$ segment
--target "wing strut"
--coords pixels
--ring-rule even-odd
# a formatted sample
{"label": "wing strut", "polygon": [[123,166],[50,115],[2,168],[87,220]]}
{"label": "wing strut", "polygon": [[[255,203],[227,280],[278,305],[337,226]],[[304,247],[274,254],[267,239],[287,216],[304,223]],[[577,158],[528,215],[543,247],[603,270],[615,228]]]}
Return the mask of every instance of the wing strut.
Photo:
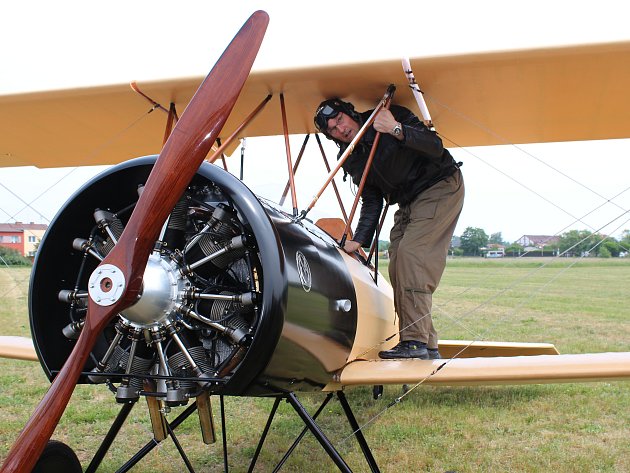
{"label": "wing strut", "polygon": [[375,284],[378,284],[378,245],[379,239],[381,232],[389,207],[389,203],[386,203],[381,215],[380,221],[378,225],[374,239],[372,243],[368,257],[367,256],[366,266],[371,266],[371,260],[373,255],[375,256],[374,271],[374,280]]}
{"label": "wing strut", "polygon": [[153,105],[153,109],[159,109],[168,114],[169,110],[167,109],[158,102],[154,100],[150,97],[141,91],[138,86],[136,81],[131,81],[130,86],[133,90],[144,98]]}
{"label": "wing strut", "polygon": [[430,113],[427,106],[418,83],[417,83],[408,58],[406,57],[402,59],[402,67],[409,83],[409,86],[417,103],[423,117],[424,124],[431,130],[435,131],[434,125],[433,125]]}
{"label": "wing strut", "polygon": [[[344,221],[344,223],[347,223],[348,217],[340,195],[336,182],[332,178],[331,182],[337,198]],[[327,172],[330,173],[331,169],[324,150],[320,139],[319,134],[314,134],[321,153]]]}
{"label": "wing strut", "polygon": [[165,129],[163,140],[163,145],[165,144],[172,131],[174,125],[179,119],[176,109],[175,103],[171,102],[168,110],[158,102],[153,99],[143,92],[140,89],[136,81],[133,81],[129,84],[133,91],[137,93],[144,98],[150,103],[152,104],[152,110],[158,109],[168,114],[167,123]]}
{"label": "wing strut", "polygon": [[[289,176],[289,183],[291,191],[291,195],[293,212],[293,218],[298,216],[297,198],[294,179],[294,172],[292,164],[287,120],[285,102],[283,92],[280,95],[281,112],[282,116],[284,137],[286,150],[287,164]],[[296,167],[297,169],[297,162]]]}
{"label": "wing strut", "polygon": [[[272,94],[268,94],[261,102],[243,121],[227,139],[214,152],[207,160],[209,163],[213,163],[222,155],[224,151],[244,128],[253,120],[270,100],[272,98]],[[242,181],[242,175],[241,178]]]}
{"label": "wing strut", "polygon": [[163,140],[163,145],[165,145],[173,129],[174,124],[176,124],[179,119],[176,109],[175,103],[171,102],[169,108],[167,122]]}
{"label": "wing strut", "polygon": [[220,138],[217,138],[216,143],[218,147],[215,153],[220,156],[223,165],[224,171],[228,171],[227,163],[225,158],[225,154],[221,151],[218,151],[222,149],[222,143]]}
{"label": "wing strut", "polygon": [[[294,177],[303,156],[304,151],[310,137],[310,134],[307,134],[304,140],[301,148],[295,163],[293,166],[293,172]],[[279,203],[281,206],[283,205],[291,185],[291,178],[289,178],[281,197]]]}

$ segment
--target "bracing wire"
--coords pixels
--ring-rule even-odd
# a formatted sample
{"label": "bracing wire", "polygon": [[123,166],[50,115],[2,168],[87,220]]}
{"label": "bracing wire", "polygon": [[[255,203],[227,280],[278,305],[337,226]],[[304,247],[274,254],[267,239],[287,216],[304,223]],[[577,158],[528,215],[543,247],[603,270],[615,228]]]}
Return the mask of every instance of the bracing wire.
{"label": "bracing wire", "polygon": [[[459,358],[460,355],[477,342],[486,340],[490,333],[500,324],[510,317],[521,307],[528,302],[538,293],[548,287],[563,274],[575,265],[583,257],[574,260],[545,283],[530,293],[529,297],[521,302],[509,312],[505,314],[497,320],[479,337],[462,348],[451,358],[443,361],[434,370],[405,391],[399,396],[395,398],[381,410],[362,424],[355,430],[341,440],[342,443],[347,441],[356,435],[357,431],[361,431],[373,423],[393,407],[400,403],[406,396],[448,365],[453,360]],[[504,293],[531,276],[531,275],[567,253],[580,244],[587,240],[587,236],[583,240],[579,241],[559,255],[553,258],[531,272],[523,278],[502,291],[499,295]],[[630,210],[624,210],[622,213],[601,227],[600,230],[630,213]],[[593,251],[610,237],[605,237],[600,240],[591,247],[588,251]],[[491,301],[488,299],[470,311],[469,313],[473,313]],[[618,230],[630,222],[630,218],[626,220],[616,227],[614,231]]]}
{"label": "bracing wire", "polygon": [[[630,210],[625,209],[613,201],[629,190],[629,186],[609,199],[563,172],[550,165],[523,148],[509,142],[499,135],[489,130],[481,124],[455,111],[443,103],[439,103],[445,108],[469,121],[493,136],[497,137],[521,152],[537,161],[604,200],[604,202],[580,217],[576,217],[566,210],[542,195],[473,153],[469,150],[460,146],[451,139],[443,137],[448,141],[478,159],[482,162],[571,217],[574,221],[556,234],[560,234],[579,221],[597,233],[626,215]],[[443,368],[447,366],[450,361],[458,357],[475,342],[486,340],[491,331],[504,321],[520,307],[553,282],[562,274],[574,266],[578,260],[573,262],[532,293],[515,308],[496,321],[483,333],[479,334],[462,323],[462,319],[477,311],[527,279],[552,262],[569,252],[589,237],[585,238],[551,259],[512,284],[493,295],[468,312],[457,318],[449,317],[452,321],[474,335],[474,340],[464,347],[450,359],[440,363],[438,367],[401,395],[397,397],[384,408],[349,435],[341,440],[346,441],[381,417],[384,413],[399,403],[407,395]],[[612,204],[621,209],[622,213],[598,229],[594,228],[582,220],[607,204]],[[379,343],[367,349],[347,363],[361,358],[371,351],[382,345],[396,336],[407,327],[403,327]],[[602,237],[588,252],[592,251],[611,237]],[[626,220],[612,231],[617,231],[627,224],[630,220]],[[415,322],[408,325],[410,326],[431,314],[424,314]],[[467,288],[458,294],[460,295],[466,292],[471,288]]]}
{"label": "bracing wire", "polygon": [[[611,201],[606,197],[570,176],[566,173],[556,168],[522,147],[515,144],[505,137],[495,132],[482,123],[476,120],[471,117],[456,110],[447,104],[439,100],[435,97],[425,93],[428,98],[445,109],[487,133],[487,134],[496,138],[505,145],[508,145],[518,150],[527,156],[535,160],[557,173],[604,200],[605,201]],[[623,210],[622,208],[615,203],[611,202],[618,207]],[[454,143],[460,148],[462,147]]]}
{"label": "bracing wire", "polygon": [[[566,214],[574,220],[572,224],[579,222],[593,229],[592,226],[582,220],[586,216],[590,215],[594,210],[581,217],[577,217],[568,211],[530,187],[521,182],[512,176],[501,170],[468,149],[463,148],[450,138],[442,136],[442,137],[467,153],[506,177],[551,205]],[[625,190],[610,199],[604,198],[605,201],[602,206],[608,203],[613,203],[612,200],[625,192]],[[616,204],[613,204],[621,209],[626,210]],[[565,175],[565,174],[557,170],[560,174]],[[586,187],[583,184],[582,187]]]}
{"label": "bracing wire", "polygon": [[[44,190],[36,197],[29,202],[27,202],[0,181],[0,186],[6,190],[25,205],[13,215],[0,207],[0,210],[7,215],[9,219],[14,220],[16,216],[26,209],[29,208],[36,212],[41,218],[50,224],[50,219],[34,208],[32,204],[50,191],[77,170],[76,166],[58,179]],[[144,112],[130,123],[97,146],[92,151],[85,156],[88,163],[90,159],[98,154],[121,138],[125,134],[150,114],[156,107],[152,107],[148,111]],[[9,287],[0,297],[3,297],[19,285],[24,283],[29,277],[28,275],[23,279],[18,281],[14,279],[14,283],[13,287]],[[8,267],[5,260],[4,265]]]}

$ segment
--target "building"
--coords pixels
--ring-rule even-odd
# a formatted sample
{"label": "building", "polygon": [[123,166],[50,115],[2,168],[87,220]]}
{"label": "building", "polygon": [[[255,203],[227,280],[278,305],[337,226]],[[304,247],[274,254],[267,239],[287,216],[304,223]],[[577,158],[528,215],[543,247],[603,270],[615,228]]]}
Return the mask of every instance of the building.
{"label": "building", "polygon": [[44,224],[14,222],[16,223],[0,223],[0,246],[15,250],[24,256],[33,258],[37,250],[37,246],[41,240],[48,226]]}
{"label": "building", "polygon": [[514,242],[525,248],[534,248],[541,249],[546,246],[556,246],[559,241],[559,237],[551,235],[524,235]]}

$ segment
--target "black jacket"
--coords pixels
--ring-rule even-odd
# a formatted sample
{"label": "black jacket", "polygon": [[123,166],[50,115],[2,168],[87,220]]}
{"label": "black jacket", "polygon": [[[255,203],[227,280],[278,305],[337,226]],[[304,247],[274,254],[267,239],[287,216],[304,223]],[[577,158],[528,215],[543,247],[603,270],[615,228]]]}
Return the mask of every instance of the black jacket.
{"label": "black jacket", "polygon": [[[390,110],[397,121],[402,124],[404,139],[402,143],[390,134],[382,133],[362,195],[362,203],[360,217],[353,239],[365,246],[369,246],[377,226],[384,199],[390,204],[408,204],[419,194],[433,185],[456,172],[457,165],[448,150],[444,148],[441,140],[435,132],[428,129],[411,111],[404,107],[392,105]],[[351,176],[355,184],[359,185],[366,162],[376,135],[374,128],[370,127],[364,135],[344,164],[343,170]],[[360,114],[361,121],[365,122],[372,112],[368,111]],[[342,143],[339,157],[346,148],[348,144]]]}

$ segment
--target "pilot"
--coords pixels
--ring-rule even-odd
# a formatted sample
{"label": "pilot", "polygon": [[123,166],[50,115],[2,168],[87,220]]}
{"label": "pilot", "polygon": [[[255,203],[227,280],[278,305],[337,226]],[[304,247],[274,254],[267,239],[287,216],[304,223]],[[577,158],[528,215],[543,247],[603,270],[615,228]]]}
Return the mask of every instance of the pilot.
{"label": "pilot", "polygon": [[[355,184],[359,185],[376,133],[380,131],[381,137],[361,197],[362,201],[360,215],[353,239],[345,241],[344,250],[351,254],[361,247],[369,247],[374,236],[384,201],[398,205],[390,235],[389,273],[394,292],[395,309],[399,319],[400,342],[392,349],[379,352],[380,358],[389,359],[406,358],[439,359],[438,338],[431,316],[432,295],[438,286],[446,264],[447,253],[464,201],[464,181],[459,167],[436,133],[428,128],[407,108],[393,105],[388,109],[382,109],[343,165],[345,179],[349,174]],[[339,146],[339,158],[371,114],[372,110],[358,113],[351,103],[334,98],[322,102],[317,109],[314,119],[317,129]]]}

